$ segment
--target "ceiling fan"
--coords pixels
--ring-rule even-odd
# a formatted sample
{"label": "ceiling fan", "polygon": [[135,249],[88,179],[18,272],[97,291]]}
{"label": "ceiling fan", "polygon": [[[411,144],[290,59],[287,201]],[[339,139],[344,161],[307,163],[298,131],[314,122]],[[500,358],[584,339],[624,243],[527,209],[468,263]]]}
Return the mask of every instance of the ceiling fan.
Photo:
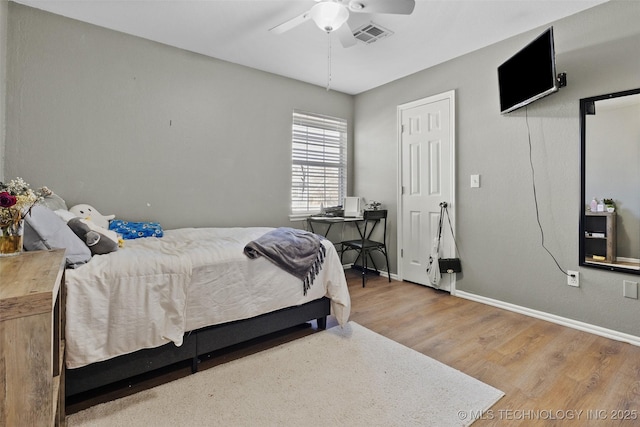
{"label": "ceiling fan", "polygon": [[328,33],[335,32],[344,47],[350,47],[356,44],[356,40],[347,22],[350,12],[359,13],[398,14],[408,15],[413,12],[415,5],[415,0],[315,0],[317,3],[308,11],[270,29],[269,31],[279,35],[309,20],[313,20],[320,29]]}

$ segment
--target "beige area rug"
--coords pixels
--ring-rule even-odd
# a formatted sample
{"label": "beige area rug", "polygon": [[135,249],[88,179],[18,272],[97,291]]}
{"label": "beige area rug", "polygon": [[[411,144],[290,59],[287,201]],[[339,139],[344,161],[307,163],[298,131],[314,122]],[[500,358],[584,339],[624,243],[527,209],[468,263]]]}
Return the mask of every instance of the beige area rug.
{"label": "beige area rug", "polygon": [[504,393],[469,376],[352,322],[343,328],[338,326],[240,359],[235,360],[121,399],[95,406],[67,417],[68,426],[322,426],[467,426],[502,397]]}

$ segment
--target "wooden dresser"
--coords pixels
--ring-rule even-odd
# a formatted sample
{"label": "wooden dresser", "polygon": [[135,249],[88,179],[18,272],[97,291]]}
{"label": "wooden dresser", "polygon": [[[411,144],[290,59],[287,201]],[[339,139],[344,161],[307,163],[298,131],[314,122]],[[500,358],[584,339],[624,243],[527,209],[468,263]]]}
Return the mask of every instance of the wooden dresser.
{"label": "wooden dresser", "polygon": [[27,252],[11,257],[0,257],[0,426],[56,426],[65,424],[64,379],[64,282],[65,254],[64,248],[55,250]]}

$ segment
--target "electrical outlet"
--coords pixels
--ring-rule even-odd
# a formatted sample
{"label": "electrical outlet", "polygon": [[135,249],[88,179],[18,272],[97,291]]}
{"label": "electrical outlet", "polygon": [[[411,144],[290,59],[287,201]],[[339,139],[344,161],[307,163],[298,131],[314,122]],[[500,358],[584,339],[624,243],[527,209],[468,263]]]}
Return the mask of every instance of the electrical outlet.
{"label": "electrical outlet", "polygon": [[578,271],[574,271],[568,270],[567,273],[568,273],[567,280],[567,285],[575,287],[579,287],[579,273]]}

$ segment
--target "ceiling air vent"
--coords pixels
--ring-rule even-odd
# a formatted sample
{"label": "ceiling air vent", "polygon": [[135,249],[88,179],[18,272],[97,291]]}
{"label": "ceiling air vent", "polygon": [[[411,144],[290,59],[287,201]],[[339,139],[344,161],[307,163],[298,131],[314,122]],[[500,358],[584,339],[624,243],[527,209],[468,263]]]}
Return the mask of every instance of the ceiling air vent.
{"label": "ceiling air vent", "polygon": [[369,44],[373,43],[381,39],[392,35],[393,32],[375,23],[371,22],[360,27],[353,32],[354,37],[360,41]]}

